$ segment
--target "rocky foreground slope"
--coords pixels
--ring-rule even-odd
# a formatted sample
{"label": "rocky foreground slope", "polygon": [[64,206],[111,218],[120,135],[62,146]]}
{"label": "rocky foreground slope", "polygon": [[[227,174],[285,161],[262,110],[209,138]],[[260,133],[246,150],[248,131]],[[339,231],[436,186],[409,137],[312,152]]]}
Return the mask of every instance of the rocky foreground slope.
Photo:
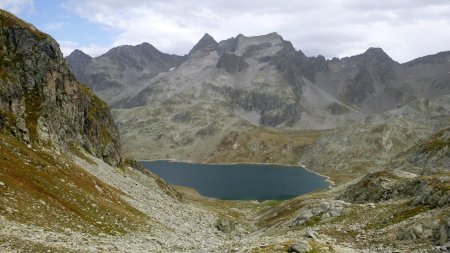
{"label": "rocky foreground slope", "polygon": [[[266,201],[261,203],[248,201],[224,201],[205,198],[188,189],[170,186],[132,161],[122,159],[117,134],[107,106],[74,78],[68,69],[54,40],[10,14],[0,10],[0,106],[0,252],[7,252],[448,252],[450,248],[450,194],[449,153],[450,147],[448,95],[434,100],[417,100],[397,109],[366,119],[366,123],[355,123],[351,128],[328,131],[305,131],[301,132],[262,128],[246,123],[241,126],[244,131],[231,131],[218,146],[231,152],[208,153],[210,159],[264,159],[289,163],[297,160],[300,154],[310,152],[300,160],[310,165],[312,169],[324,172],[339,184],[334,189],[303,195],[288,201]],[[206,47],[198,47],[192,54],[209,52],[211,44]],[[306,160],[311,156],[318,158],[324,153],[322,160]],[[346,179],[339,171],[348,172]],[[183,120],[186,116],[180,115],[176,120]]]}

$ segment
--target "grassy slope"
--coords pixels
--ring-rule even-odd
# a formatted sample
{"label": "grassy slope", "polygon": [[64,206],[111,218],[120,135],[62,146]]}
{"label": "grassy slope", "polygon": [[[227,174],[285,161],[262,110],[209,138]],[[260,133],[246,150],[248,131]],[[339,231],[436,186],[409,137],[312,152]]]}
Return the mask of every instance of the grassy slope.
{"label": "grassy slope", "polygon": [[125,233],[140,227],[145,224],[146,216],[122,200],[122,192],[102,182],[82,169],[73,164],[63,156],[53,155],[48,151],[31,149],[11,136],[0,134],[0,181],[7,185],[0,188],[0,214],[6,218],[27,224],[33,224],[57,230],[69,228],[75,231],[81,231],[94,234],[102,233],[117,234]]}

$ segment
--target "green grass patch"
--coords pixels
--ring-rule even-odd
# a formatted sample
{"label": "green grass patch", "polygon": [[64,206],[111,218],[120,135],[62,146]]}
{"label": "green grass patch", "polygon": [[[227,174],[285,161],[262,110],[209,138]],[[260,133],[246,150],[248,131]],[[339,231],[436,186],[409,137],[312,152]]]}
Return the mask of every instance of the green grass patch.
{"label": "green grass patch", "polygon": [[417,215],[427,211],[431,208],[427,206],[422,206],[412,207],[408,205],[410,204],[402,204],[400,205],[396,205],[390,208],[384,213],[388,213],[392,215],[391,216],[374,223],[369,224],[364,228],[367,230],[379,229],[399,223]]}

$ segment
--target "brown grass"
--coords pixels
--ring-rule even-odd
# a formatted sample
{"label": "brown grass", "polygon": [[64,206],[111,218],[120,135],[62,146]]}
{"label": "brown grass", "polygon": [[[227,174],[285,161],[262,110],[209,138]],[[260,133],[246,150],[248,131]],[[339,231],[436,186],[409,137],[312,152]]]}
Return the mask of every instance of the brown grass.
{"label": "brown grass", "polygon": [[[140,228],[148,217],[121,199],[123,193],[99,180],[81,168],[59,156],[54,156],[47,152],[29,149],[11,136],[0,134],[0,180],[8,186],[0,188],[0,212],[3,212],[6,218],[25,223],[29,223],[41,226],[51,227],[57,230],[65,228],[92,233],[107,233],[111,234],[124,233]],[[12,213],[5,210],[17,210]]]}

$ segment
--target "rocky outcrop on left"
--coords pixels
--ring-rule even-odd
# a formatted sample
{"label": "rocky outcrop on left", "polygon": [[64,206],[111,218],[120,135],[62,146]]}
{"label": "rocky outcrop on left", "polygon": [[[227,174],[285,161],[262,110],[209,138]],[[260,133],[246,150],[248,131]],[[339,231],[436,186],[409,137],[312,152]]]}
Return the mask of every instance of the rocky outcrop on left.
{"label": "rocky outcrop on left", "polygon": [[13,134],[24,142],[33,146],[38,146],[54,147],[62,153],[79,147],[113,165],[118,165],[121,161],[121,151],[118,131],[110,114],[108,105],[93,94],[91,90],[77,81],[66,64],[62,54],[56,41],[29,24],[25,23],[6,11],[0,10],[0,123],[2,130]]}

